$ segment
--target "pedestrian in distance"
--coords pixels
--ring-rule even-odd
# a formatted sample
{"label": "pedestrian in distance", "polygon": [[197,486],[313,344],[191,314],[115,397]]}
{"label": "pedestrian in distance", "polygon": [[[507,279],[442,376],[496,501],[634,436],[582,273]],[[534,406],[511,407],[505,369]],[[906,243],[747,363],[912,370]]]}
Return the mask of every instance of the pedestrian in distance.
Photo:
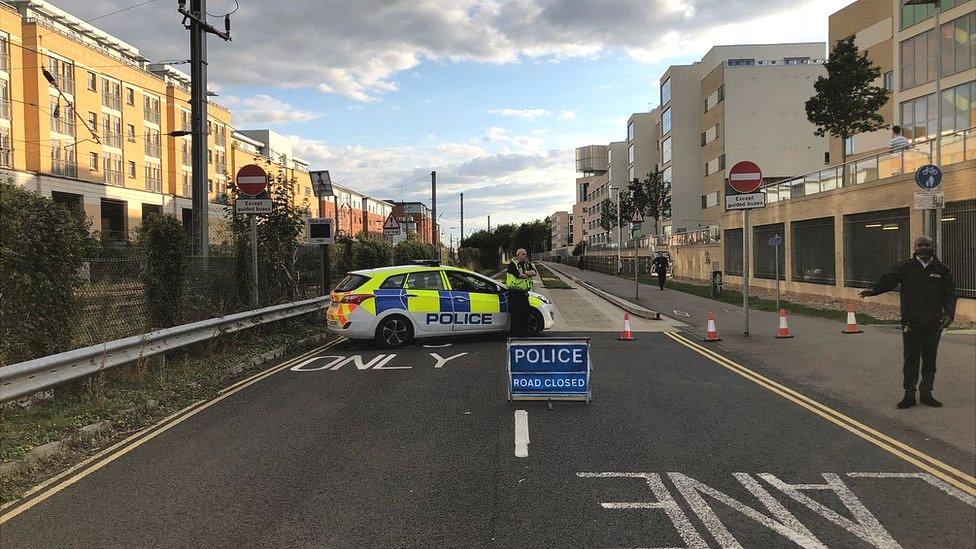
{"label": "pedestrian in distance", "polygon": [[583,254],[579,255],[577,261],[579,270],[581,271],[584,270],[584,259]]}
{"label": "pedestrian in distance", "polygon": [[890,149],[892,152],[899,151],[903,149],[909,148],[910,144],[908,139],[903,135],[901,126],[896,125],[892,127],[892,136],[890,142]]}
{"label": "pedestrian in distance", "polygon": [[652,262],[654,271],[658,278],[659,289],[663,291],[665,286],[666,277],[669,264],[668,259],[664,256],[663,252],[658,251]]}
{"label": "pedestrian in distance", "polygon": [[[937,351],[942,331],[948,328],[954,320],[956,298],[953,279],[950,270],[935,257],[933,240],[927,236],[919,236],[914,243],[914,254],[912,258],[899,264],[883,275],[871,289],[860,292],[861,297],[875,296],[893,290],[900,285],[900,306],[903,341],[903,376],[904,398],[896,405],[900,410],[916,405],[916,384],[921,404],[940,408],[943,404],[932,396],[936,369]],[[922,380],[919,384],[919,372]]]}
{"label": "pedestrian in distance", "polygon": [[529,334],[529,322],[530,307],[528,299],[528,292],[533,288],[533,279],[537,274],[528,258],[526,249],[518,249],[515,257],[509,264],[507,268],[506,277],[508,311],[510,320],[511,334],[515,337],[523,337]]}

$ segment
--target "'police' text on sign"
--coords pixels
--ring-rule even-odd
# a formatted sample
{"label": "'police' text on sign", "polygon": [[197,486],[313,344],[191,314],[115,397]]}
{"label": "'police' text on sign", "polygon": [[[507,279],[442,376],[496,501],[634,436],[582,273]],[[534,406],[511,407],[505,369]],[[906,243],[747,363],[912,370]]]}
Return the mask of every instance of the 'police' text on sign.
{"label": "'police' text on sign", "polygon": [[542,340],[529,338],[525,339],[513,339],[508,342],[509,393],[512,400],[590,400],[589,380],[590,374],[589,338],[550,339]]}

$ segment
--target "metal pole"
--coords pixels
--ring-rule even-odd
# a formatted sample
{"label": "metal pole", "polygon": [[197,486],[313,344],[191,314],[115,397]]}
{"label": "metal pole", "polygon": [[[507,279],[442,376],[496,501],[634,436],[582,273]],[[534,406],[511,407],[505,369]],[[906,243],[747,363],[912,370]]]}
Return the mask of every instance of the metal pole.
{"label": "metal pole", "polygon": [[[942,109],[941,83],[942,37],[940,23],[941,2],[937,1],[934,4],[934,36],[936,40],[936,71],[935,88],[936,110],[936,133],[934,159],[933,165],[941,168]],[[933,235],[936,246],[936,256],[942,258],[942,208],[940,203],[933,215]]]}
{"label": "metal pole", "polygon": [[744,335],[749,337],[749,262],[748,258],[749,254],[749,240],[748,236],[749,230],[749,209],[743,210],[743,243],[742,247],[743,261],[743,301],[744,323]]}
{"label": "metal pole", "polygon": [[[780,308],[780,290],[779,267],[778,254],[779,246],[778,242],[774,247],[775,261],[775,265],[776,299],[776,310],[778,311]],[[778,239],[779,235],[774,236]]]}
{"label": "metal pole", "polygon": [[319,246],[320,262],[320,295],[322,296],[329,295],[331,288],[330,246],[327,244]]}
{"label": "metal pole", "polygon": [[191,145],[192,165],[192,246],[194,254],[202,257],[204,269],[207,268],[209,252],[209,216],[207,148],[206,124],[207,120],[207,52],[206,31],[196,19],[206,18],[206,0],[190,0],[191,11],[197,18],[190,18],[191,90],[191,125],[192,141]]}
{"label": "metal pole", "polygon": [[491,232],[491,224],[490,215],[488,215],[487,218],[487,231],[489,235]]}
{"label": "metal pole", "polygon": [[639,273],[638,264],[638,239],[633,237],[635,255],[634,258],[634,266],[635,274],[634,272],[635,286],[635,300],[639,299],[639,288],[638,271]]}
{"label": "metal pole", "polygon": [[460,234],[459,247],[463,246],[464,228],[464,219],[463,198],[464,194],[463,191],[460,195]]}
{"label": "metal pole", "polygon": [[256,214],[251,214],[251,238],[252,252],[253,284],[253,303],[255,308],[259,308],[259,290],[258,267],[258,253],[257,230],[257,218]]}
{"label": "metal pole", "polygon": [[438,243],[437,226],[436,188],[436,171],[431,171],[431,213],[432,217],[431,238],[431,244],[436,247]]}
{"label": "metal pole", "polygon": [[[618,244],[617,259],[617,272],[619,276],[621,268],[621,259],[622,237],[621,215],[620,206],[620,188],[616,186],[616,199],[617,221]],[[635,246],[635,254],[636,252],[636,244]]]}

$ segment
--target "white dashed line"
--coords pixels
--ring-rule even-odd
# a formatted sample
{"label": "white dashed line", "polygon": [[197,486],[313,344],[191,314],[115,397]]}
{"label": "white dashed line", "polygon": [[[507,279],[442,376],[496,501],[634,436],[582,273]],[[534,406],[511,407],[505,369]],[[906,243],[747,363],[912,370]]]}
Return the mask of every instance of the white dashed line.
{"label": "white dashed line", "polygon": [[528,415],[526,410],[517,410],[515,413],[515,448],[514,452],[516,457],[528,457],[529,434],[528,427]]}

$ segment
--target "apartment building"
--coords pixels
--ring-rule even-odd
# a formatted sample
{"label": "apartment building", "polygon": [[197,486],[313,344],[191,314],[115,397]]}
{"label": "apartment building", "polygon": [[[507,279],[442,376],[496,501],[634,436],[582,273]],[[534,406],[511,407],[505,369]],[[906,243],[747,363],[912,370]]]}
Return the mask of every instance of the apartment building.
{"label": "apartment building", "polygon": [[564,256],[571,252],[571,215],[566,211],[557,211],[549,216],[548,220],[551,230],[550,246],[553,253]]}
{"label": "apartment building", "polygon": [[[655,108],[650,113],[633,113],[627,121],[627,182],[637,179],[642,181],[660,165],[660,141],[656,138],[660,133],[660,109]],[[658,233],[653,220],[647,219],[635,236]],[[629,241],[631,234],[629,220],[621,220],[624,228],[621,235],[624,242]]]}
{"label": "apartment building", "polygon": [[715,46],[699,61],[689,65],[670,66],[661,79],[660,165],[664,178],[672,184],[672,218],[664,224],[663,233],[681,233],[716,226],[724,211],[724,183],[726,170],[740,160],[750,160],[762,167],[764,179],[772,181],[823,166],[827,146],[826,139],[813,136],[813,127],[806,119],[804,103],[813,93],[813,82],[823,73],[824,43]]}
{"label": "apartment building", "polygon": [[408,238],[415,238],[420,242],[427,244],[434,244],[432,228],[434,222],[430,208],[421,202],[400,202],[388,200],[392,205],[392,215],[399,221],[401,226],[406,232]]}
{"label": "apartment building", "polygon": [[603,231],[599,224],[594,222],[598,207],[606,193],[608,194],[608,173],[610,150],[607,145],[589,145],[576,148],[576,170],[580,175],[575,182],[576,201],[573,207],[574,225],[574,243],[583,242],[589,246]]}

